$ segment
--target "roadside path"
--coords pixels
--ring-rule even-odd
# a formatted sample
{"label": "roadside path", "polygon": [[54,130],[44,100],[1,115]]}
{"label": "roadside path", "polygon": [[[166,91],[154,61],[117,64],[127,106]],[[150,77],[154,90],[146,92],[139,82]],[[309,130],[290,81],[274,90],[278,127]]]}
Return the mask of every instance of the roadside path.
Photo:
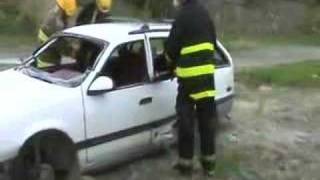
{"label": "roadside path", "polygon": [[[298,62],[304,60],[320,59],[320,47],[315,46],[288,45],[290,46],[270,46],[262,48],[244,50],[240,50],[231,52],[231,54],[234,60],[236,71],[240,70],[247,67],[266,66],[278,64]],[[6,49],[0,48],[0,64],[10,64],[19,63],[19,57],[25,57],[29,55],[32,51],[33,47],[25,47],[19,50],[15,49]]]}
{"label": "roadside path", "polygon": [[237,70],[247,67],[266,66],[278,64],[284,64],[296,62],[304,60],[316,60],[316,59],[320,60],[320,46],[309,46],[291,45],[289,46],[275,46],[255,49],[247,50],[243,50],[232,52],[231,53]]}

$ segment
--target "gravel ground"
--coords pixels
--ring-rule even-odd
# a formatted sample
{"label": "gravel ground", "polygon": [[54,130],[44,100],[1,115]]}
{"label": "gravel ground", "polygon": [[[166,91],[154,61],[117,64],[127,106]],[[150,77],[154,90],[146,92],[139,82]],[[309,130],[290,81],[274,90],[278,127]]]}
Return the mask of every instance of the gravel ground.
{"label": "gravel ground", "polygon": [[[220,180],[296,180],[300,180],[304,179],[313,180],[319,179],[320,175],[320,158],[319,154],[320,146],[320,122],[318,121],[320,117],[320,95],[316,89],[297,89],[262,87],[258,89],[250,89],[238,84],[238,93],[232,114],[232,121],[223,120],[220,126],[218,154],[218,165],[217,176],[211,179]],[[164,179],[173,180],[188,179],[201,180],[205,178],[202,175],[201,170],[197,167],[193,178],[182,177],[172,170],[171,166],[176,158],[176,150],[170,149],[159,155],[144,158],[109,171],[99,174],[87,179],[105,180],[160,180]]]}

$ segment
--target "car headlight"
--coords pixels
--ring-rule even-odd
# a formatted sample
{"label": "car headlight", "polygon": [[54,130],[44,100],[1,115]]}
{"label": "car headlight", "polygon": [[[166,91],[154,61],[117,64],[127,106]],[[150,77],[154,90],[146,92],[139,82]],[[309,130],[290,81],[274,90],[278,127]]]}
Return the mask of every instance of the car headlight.
{"label": "car headlight", "polygon": [[0,165],[0,180],[8,180],[10,167],[11,163],[11,160],[7,160],[9,161],[1,162]]}

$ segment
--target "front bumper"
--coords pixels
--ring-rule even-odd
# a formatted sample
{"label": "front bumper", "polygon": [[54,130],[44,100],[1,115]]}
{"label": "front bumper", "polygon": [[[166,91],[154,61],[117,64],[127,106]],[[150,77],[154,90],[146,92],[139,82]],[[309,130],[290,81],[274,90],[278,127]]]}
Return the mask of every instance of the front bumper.
{"label": "front bumper", "polygon": [[11,167],[12,161],[10,160],[3,162],[0,163],[0,180],[10,180],[9,175],[10,165]]}
{"label": "front bumper", "polygon": [[0,138],[0,180],[9,180],[9,171],[11,167],[12,163],[12,159],[13,159],[17,156],[19,148],[19,146],[14,142],[6,140],[1,140]]}
{"label": "front bumper", "polygon": [[218,114],[219,118],[223,118],[222,119],[229,116],[232,110],[234,100],[234,96],[233,94],[228,96],[227,96],[216,101]]}

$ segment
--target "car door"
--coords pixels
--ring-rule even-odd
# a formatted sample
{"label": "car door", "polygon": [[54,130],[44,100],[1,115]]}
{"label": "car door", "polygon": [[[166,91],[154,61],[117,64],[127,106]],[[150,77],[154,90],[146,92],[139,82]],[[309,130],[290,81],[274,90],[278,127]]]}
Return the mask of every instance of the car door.
{"label": "car door", "polygon": [[234,91],[234,75],[233,64],[230,56],[226,50],[220,42],[217,42],[217,48],[215,52],[216,70],[215,77],[215,81],[217,94],[217,98],[218,104],[225,100],[225,99],[230,97],[233,95]]}
{"label": "car door", "polygon": [[115,86],[114,89],[106,93],[94,96],[84,95],[84,103],[86,115],[86,119],[87,141],[81,146],[88,149],[88,160],[92,167],[110,164],[127,159],[137,154],[142,149],[146,149],[150,142],[150,126],[154,125],[150,121],[154,114],[150,113],[152,109],[152,89],[148,86],[149,78],[146,58],[145,43],[144,38],[136,41],[121,44],[115,47],[108,58],[103,68],[99,74],[102,76],[109,76],[113,81]]}
{"label": "car door", "polygon": [[[175,100],[177,89],[177,83],[176,79],[172,80],[172,77],[166,75],[169,69],[163,56],[164,44],[169,33],[163,32],[161,33],[149,33],[147,36],[149,41],[148,41],[151,53],[151,57],[153,64],[153,76],[155,77],[160,76],[160,82],[159,80],[153,83],[155,89],[154,93],[156,94],[157,98],[155,98],[156,102],[159,101],[159,105],[167,103],[167,107],[162,107],[163,111],[162,113],[173,113],[172,110],[174,110]],[[233,66],[231,58],[226,50],[220,42],[217,42],[217,45],[215,53],[216,68],[215,79],[215,83],[217,94],[216,98],[218,106],[224,103],[227,99],[232,97],[234,91],[234,87]],[[222,112],[219,107],[219,114],[223,116],[227,113],[225,112]],[[224,111],[225,108],[222,108]]]}
{"label": "car door", "polygon": [[177,81],[170,72],[169,64],[164,56],[164,51],[165,43],[167,39],[168,33],[164,32],[159,33],[149,33],[146,35],[148,40],[149,54],[149,58],[152,63],[152,84],[151,82],[153,97],[154,113],[154,117],[158,119],[163,119],[164,124],[160,127],[153,130],[152,137],[153,143],[158,144],[170,139],[172,134],[172,125],[176,119],[175,115],[176,113],[175,107],[177,92]]}

